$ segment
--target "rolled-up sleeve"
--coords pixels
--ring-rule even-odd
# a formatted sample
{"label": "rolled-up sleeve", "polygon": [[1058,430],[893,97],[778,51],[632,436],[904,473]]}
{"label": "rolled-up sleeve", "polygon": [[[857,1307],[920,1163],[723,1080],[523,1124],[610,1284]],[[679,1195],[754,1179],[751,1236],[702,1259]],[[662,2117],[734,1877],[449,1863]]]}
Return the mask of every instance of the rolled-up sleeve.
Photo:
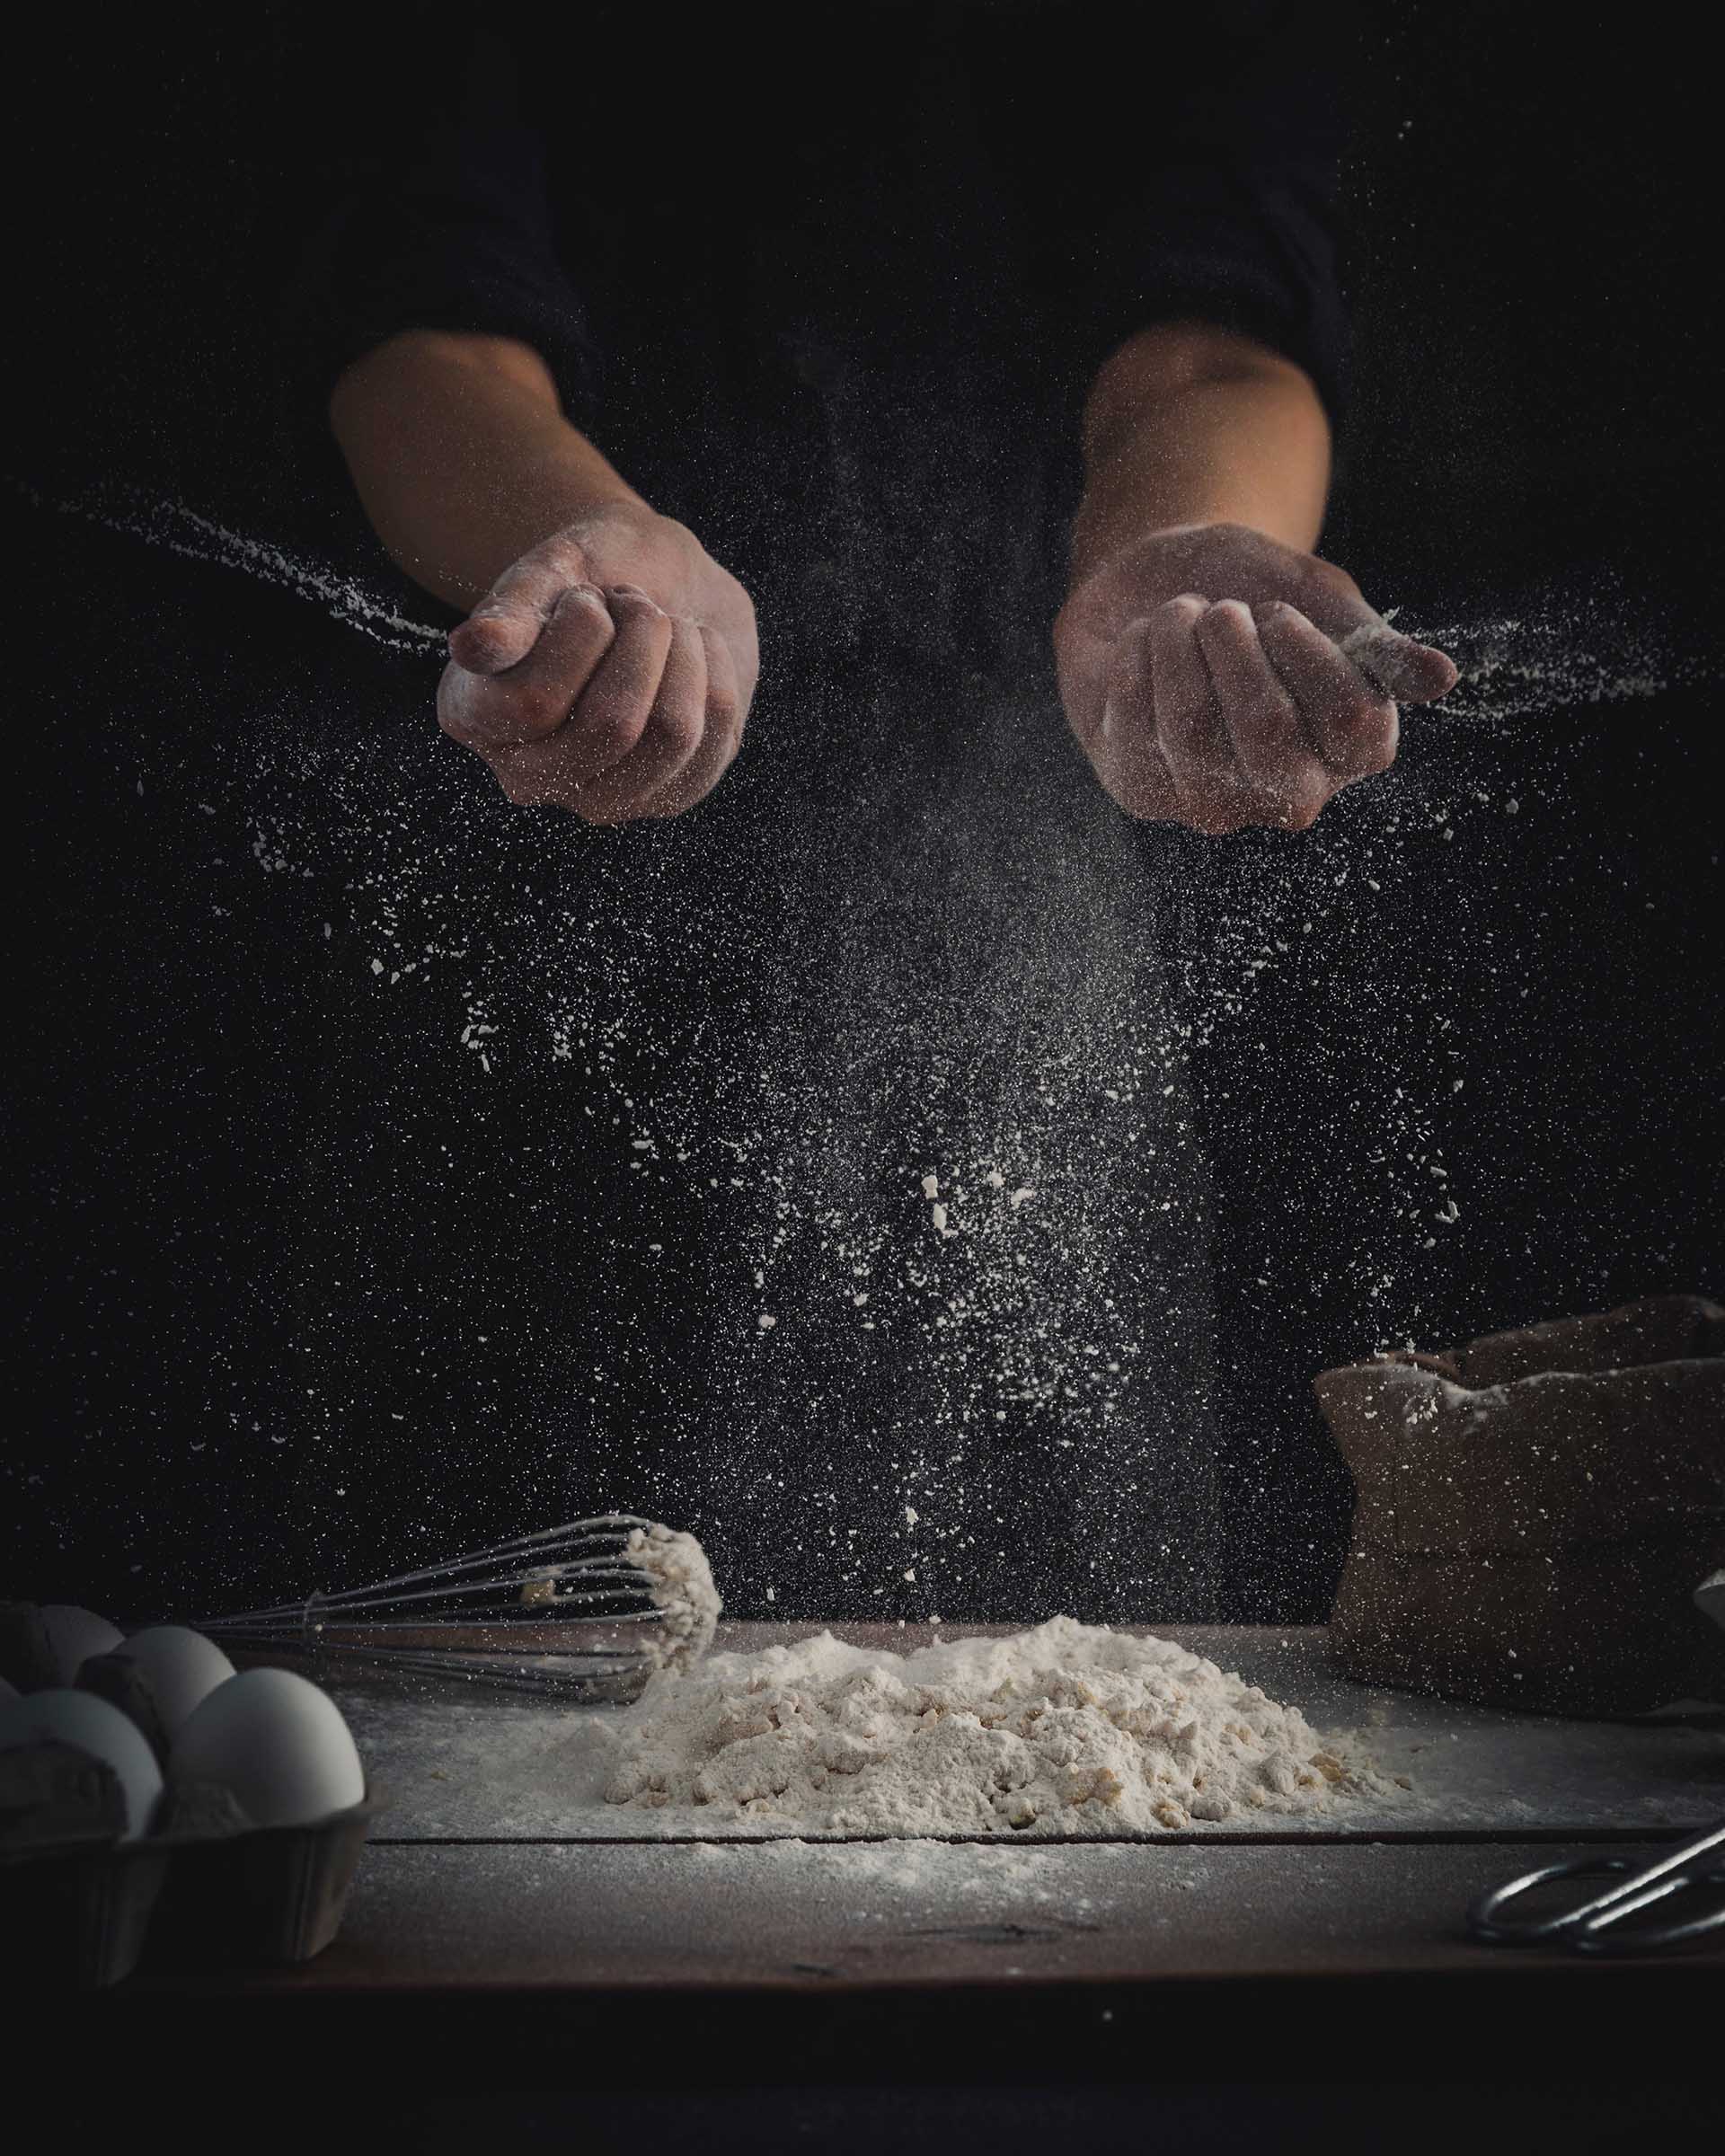
{"label": "rolled-up sleeve", "polygon": [[1048,252],[1052,297],[1073,335],[1067,350],[1089,371],[1138,328],[1186,317],[1252,334],[1304,367],[1333,416],[1346,404],[1349,336],[1340,265],[1345,236],[1340,172],[1349,121],[1336,67],[1349,38],[1346,8],[1243,0],[1218,18],[1170,20],[1160,9],[1105,9],[1070,16],[1056,67],[1022,95],[1022,110],[1049,115],[1050,125],[1028,130],[1037,183],[1060,224]]}
{"label": "rolled-up sleeve", "polygon": [[1084,310],[1097,346],[1109,349],[1141,326],[1178,318],[1201,319],[1252,336],[1301,365],[1333,417],[1346,402],[1349,325],[1338,277],[1333,187],[1322,167],[1314,163],[1277,164],[1195,160],[1162,167],[1101,246],[1097,272],[1084,296]]}
{"label": "rolled-up sleeve", "polygon": [[463,51],[440,54],[437,75],[380,64],[350,93],[354,125],[367,139],[346,158],[348,169],[303,247],[283,300],[284,351],[296,404],[321,423],[333,384],[349,363],[394,335],[415,328],[513,337],[535,348],[551,368],[570,416],[579,425],[590,421],[599,394],[599,359],[579,296],[558,256],[547,200],[543,139],[524,116],[516,59],[501,40],[480,35]]}

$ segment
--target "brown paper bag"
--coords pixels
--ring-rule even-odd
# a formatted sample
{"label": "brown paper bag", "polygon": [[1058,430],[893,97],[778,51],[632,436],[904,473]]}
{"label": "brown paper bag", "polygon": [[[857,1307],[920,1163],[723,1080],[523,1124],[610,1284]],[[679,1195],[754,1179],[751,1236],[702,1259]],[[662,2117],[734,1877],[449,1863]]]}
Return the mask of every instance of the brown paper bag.
{"label": "brown paper bag", "polygon": [[1694,1603],[1695,1586],[1725,1560],[1725,1309],[1697,1297],[1651,1297],[1606,1313],[1490,1336],[1435,1356],[1394,1356],[1321,1374],[1314,1386],[1329,1427],[1353,1475],[1358,1494],[1349,1551],[1332,1615],[1332,1641],[1340,1666],[1352,1676],[1490,1704],[1597,1715],[1646,1713],[1682,1697],[1725,1700],[1725,1638]]}

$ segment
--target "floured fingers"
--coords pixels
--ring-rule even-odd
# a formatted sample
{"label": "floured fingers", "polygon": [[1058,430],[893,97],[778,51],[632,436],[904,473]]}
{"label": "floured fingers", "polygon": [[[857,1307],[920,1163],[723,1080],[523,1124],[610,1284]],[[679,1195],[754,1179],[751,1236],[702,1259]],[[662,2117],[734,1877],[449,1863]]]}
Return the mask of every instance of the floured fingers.
{"label": "floured fingers", "polygon": [[[482,753],[543,741],[557,732],[614,645],[618,628],[601,592],[589,583],[564,584],[542,616],[534,616],[534,634],[520,656],[507,667],[477,669],[461,656],[457,632],[451,635],[452,664],[445,669],[438,697],[438,721],[447,734]],[[510,630],[519,630],[523,617],[513,616]]]}
{"label": "floured fingers", "polygon": [[[1209,606],[1196,624],[1196,636],[1208,670],[1214,696],[1238,771],[1238,822],[1252,822],[1298,830],[1309,828],[1336,790],[1302,719],[1302,710],[1267,656],[1250,607],[1239,600],[1226,600]],[[1218,793],[1216,805],[1225,812],[1226,793]]]}
{"label": "floured fingers", "polygon": [[1393,761],[1399,739],[1399,719],[1395,702],[1353,665],[1339,645],[1293,605],[1279,602],[1256,609],[1255,619],[1262,648],[1300,710],[1306,729],[1322,759],[1340,783],[1384,770]]}
{"label": "floured fingers", "polygon": [[509,798],[522,805],[556,804],[586,815],[585,795],[637,747],[652,714],[671,641],[671,617],[635,587],[615,586],[603,594],[614,631],[601,658],[574,697],[565,694],[564,721],[545,738],[484,751]]}

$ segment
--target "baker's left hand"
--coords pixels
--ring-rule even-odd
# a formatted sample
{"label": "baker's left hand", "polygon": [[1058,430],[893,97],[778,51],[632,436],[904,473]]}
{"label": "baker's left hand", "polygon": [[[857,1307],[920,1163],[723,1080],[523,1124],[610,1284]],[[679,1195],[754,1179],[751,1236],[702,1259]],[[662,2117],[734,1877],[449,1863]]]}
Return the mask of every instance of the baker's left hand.
{"label": "baker's left hand", "polygon": [[1443,652],[1396,632],[1369,605],[1345,570],[1244,526],[1216,523],[1153,531],[1094,564],[1075,584],[1054,625],[1060,691],[1069,721],[1104,788],[1126,811],[1141,818],[1176,821],[1214,836],[1254,825],[1305,830],[1340,789],[1391,764],[1398,744],[1399,704],[1433,702],[1455,685],[1458,670]]}

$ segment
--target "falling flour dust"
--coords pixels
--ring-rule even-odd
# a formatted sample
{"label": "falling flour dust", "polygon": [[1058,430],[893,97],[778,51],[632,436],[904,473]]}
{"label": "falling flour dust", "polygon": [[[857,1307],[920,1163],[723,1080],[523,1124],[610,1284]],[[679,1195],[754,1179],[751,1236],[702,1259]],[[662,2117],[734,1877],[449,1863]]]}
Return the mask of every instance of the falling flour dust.
{"label": "falling flour dust", "polygon": [[442,653],[447,633],[435,626],[409,619],[386,599],[365,588],[354,577],[325,563],[292,553],[276,543],[240,534],[187,506],[116,482],[96,493],[71,499],[49,499],[26,482],[13,478],[12,487],[36,508],[84,519],[183,557],[234,570],[323,607],[337,622],[393,649],[420,656]]}
{"label": "falling flour dust", "polygon": [[[1154,862],[1075,764],[1048,698],[993,690],[946,715],[953,738],[933,762],[893,722],[902,683],[836,686],[812,718],[871,745],[866,796],[774,798],[774,851],[714,866],[698,818],[604,845],[452,782],[430,705],[443,635],[342,570],[130,489],[61,500],[14,482],[32,505],[270,585],[391,654],[387,726],[351,728],[341,698],[288,690],[260,723],[198,735],[196,755],[117,729],[111,754],[142,818],[183,817],[186,863],[210,879],[210,964],[254,968],[246,923],[267,919],[272,952],[311,937],[303,1006],[328,1040],[329,1097],[394,1084],[400,1044],[442,1043],[480,1089],[554,1103],[561,1191],[633,1187],[607,1245],[615,1299],[536,1335],[511,1408],[514,1456],[575,1510],[620,1501],[686,1521],[714,1542],[736,1605],[783,1615],[798,1588],[771,1572],[778,1551],[819,1551],[825,1601],[803,1614],[981,1612],[1199,1618],[1216,1608],[1228,1535],[1213,1475],[1216,1388],[1207,1251],[1210,1199],[1191,1065],[1216,1040],[1252,1037],[1267,982],[1296,974],[1344,1047],[1368,1043],[1375,1077],[1360,1112],[1368,1207],[1335,1290],[1358,1318],[1345,1352],[1418,1344],[1433,1286],[1458,1263],[1481,1207],[1453,1156],[1481,1038],[1464,987],[1410,992],[1385,925],[1406,916],[1447,855],[1457,898],[1536,844],[1569,738],[1552,714],[1647,699],[1701,678],[1709,662],[1672,649],[1659,622],[1592,584],[1518,595],[1513,616],[1417,626],[1462,666],[1457,690],[1409,726],[1396,766],[1344,797],[1297,848],[1234,849],[1195,879]],[[472,1408],[464,1348],[401,1401],[370,1397],[336,1321],[306,1325],[305,1391],[261,1413],[247,1367],[222,1396],[233,1444],[313,1448],[434,1414],[464,1429]],[[1023,1600],[1025,1515],[1065,1521],[1085,1577]],[[685,1244],[701,1254],[696,1351],[666,1349],[633,1309],[691,1292]],[[1278,1241],[1242,1260],[1264,1295],[1305,1291]],[[1515,968],[1517,936],[1482,917],[1470,944],[1482,968]],[[602,1434],[616,1480],[565,1494]],[[326,1267],[309,1241],[305,1307],[321,1313]],[[350,1454],[323,1501],[339,1521],[356,1476]],[[754,727],[754,762],[773,755],[772,712]],[[752,889],[741,922],[727,894],[741,869]],[[426,1533],[446,1533],[432,1477]]]}
{"label": "falling flour dust", "polygon": [[792,1646],[716,1656],[688,1674],[658,1676],[618,1723],[597,1723],[615,1752],[606,1798],[616,1806],[700,1807],[706,1822],[747,1820],[767,1832],[901,1835],[1013,1833],[1107,1837],[1174,1832],[1201,1824],[1314,1815],[1393,1799],[1410,1784],[1320,1739],[1299,1711],[1168,1639],[1085,1625],[1064,1615],[1014,1636],[939,1642],[906,1656],[851,1645],[825,1630]]}

